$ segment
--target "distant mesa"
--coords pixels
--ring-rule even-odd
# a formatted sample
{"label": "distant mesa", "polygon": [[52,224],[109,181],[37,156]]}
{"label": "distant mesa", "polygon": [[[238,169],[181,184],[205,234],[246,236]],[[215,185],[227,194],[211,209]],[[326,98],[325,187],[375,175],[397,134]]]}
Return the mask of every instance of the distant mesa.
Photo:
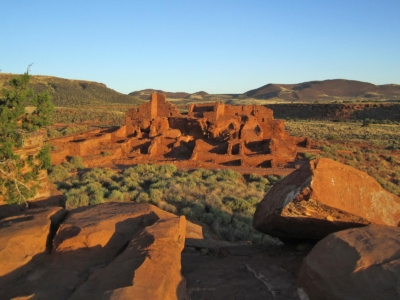
{"label": "distant mesa", "polygon": [[296,84],[268,84],[256,89],[245,92],[241,97],[246,97],[260,99],[270,99],[275,98],[290,101],[294,101],[331,100],[337,98],[364,98],[380,100],[381,99],[400,99],[400,85],[393,84],[381,85],[376,85],[369,83],[351,80],[337,79],[332,80],[313,81]]}
{"label": "distant mesa", "polygon": [[214,103],[191,104],[186,115],[182,115],[174,105],[166,101],[166,95],[153,92],[150,101],[128,110],[125,117],[125,125],[114,131],[98,129],[87,133],[52,140],[51,142],[58,150],[52,153],[53,164],[63,163],[67,156],[82,156],[87,166],[97,166],[108,163],[124,165],[132,165],[140,163],[165,162],[179,162],[187,166],[198,167],[211,166],[209,167],[233,166],[253,168],[293,168],[298,146],[311,146],[311,141],[305,137],[292,137],[284,128],[284,121],[274,119],[272,110],[259,105],[235,106],[218,102]]}

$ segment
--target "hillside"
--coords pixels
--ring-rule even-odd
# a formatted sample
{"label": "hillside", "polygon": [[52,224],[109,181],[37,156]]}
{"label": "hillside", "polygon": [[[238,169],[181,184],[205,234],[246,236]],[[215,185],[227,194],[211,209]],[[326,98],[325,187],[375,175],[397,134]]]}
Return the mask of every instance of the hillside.
{"label": "hillside", "polygon": [[[124,104],[138,105],[143,102],[141,100],[133,96],[122,94],[109,88],[105,84],[82,80],[73,80],[47,76],[34,75],[31,77],[30,84],[36,92],[48,91],[52,95],[53,103],[57,106],[72,107],[86,105],[95,105]],[[0,87],[6,86],[12,77],[17,76],[14,74],[6,74],[0,73]]]}
{"label": "hillside", "polygon": [[248,91],[241,95],[243,97],[261,99],[265,99],[289,101],[295,101],[338,100],[358,99],[373,100],[396,100],[400,99],[400,85],[393,84],[381,85],[376,85],[369,83],[351,80],[337,79],[332,80],[313,81],[296,84],[268,84],[259,88]]}

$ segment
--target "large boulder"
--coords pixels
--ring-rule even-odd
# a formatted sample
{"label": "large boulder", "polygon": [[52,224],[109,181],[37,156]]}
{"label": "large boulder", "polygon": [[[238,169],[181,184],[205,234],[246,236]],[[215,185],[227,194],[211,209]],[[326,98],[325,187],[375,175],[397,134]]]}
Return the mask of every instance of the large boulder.
{"label": "large boulder", "polygon": [[394,226],[400,225],[400,198],[386,191],[371,177],[365,173],[343,164],[327,159],[322,158],[311,161],[289,175],[275,185],[271,189],[257,207],[253,221],[254,227],[260,231],[282,239],[302,239],[319,240],[333,232],[350,228],[362,226],[372,223]]}
{"label": "large boulder", "polygon": [[304,299],[324,299],[331,300],[352,299],[368,300],[380,299],[391,300],[400,299],[400,228],[378,225],[372,225],[361,228],[350,229],[332,234],[319,242],[305,259],[298,276],[299,294],[307,295]]}
{"label": "large boulder", "polygon": [[0,277],[12,272],[16,275],[16,270],[29,263],[34,256],[45,252],[48,246],[48,240],[51,234],[51,230],[57,227],[60,222],[65,216],[67,212],[60,207],[52,207],[48,208],[42,208],[23,211],[0,220]]}

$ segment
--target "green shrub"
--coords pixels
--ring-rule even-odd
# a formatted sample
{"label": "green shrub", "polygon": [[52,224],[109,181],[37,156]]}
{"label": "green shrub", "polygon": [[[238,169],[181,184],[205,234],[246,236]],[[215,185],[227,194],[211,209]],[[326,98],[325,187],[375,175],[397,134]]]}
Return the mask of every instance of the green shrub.
{"label": "green shrub", "polygon": [[[263,198],[265,191],[270,188],[271,184],[280,180],[279,176],[270,176],[266,178],[257,175],[249,176],[247,180],[241,174],[228,170],[213,171],[200,169],[190,172],[180,171],[170,165],[159,166],[143,165],[138,165],[117,173],[108,169],[93,169],[81,175],[76,175],[62,187],[68,190],[86,188],[85,192],[89,198],[88,203],[81,201],[85,205],[91,205],[107,201],[124,201],[147,202],[154,204],[167,211],[174,213],[180,212],[192,220],[202,222],[210,226],[215,233],[222,238],[235,241],[239,239],[251,239],[252,235],[256,240],[262,240],[259,235],[252,227],[252,216],[259,201]],[[247,227],[238,225],[246,222]],[[73,203],[80,203],[78,200]],[[235,224],[233,220],[238,220]]]}
{"label": "green shrub", "polygon": [[87,166],[84,165],[82,157],[78,156],[74,156],[69,159],[69,163],[70,163],[75,167],[73,168],[79,169],[83,169]]}
{"label": "green shrub", "polygon": [[78,207],[85,206],[89,205],[89,197],[86,192],[86,190],[83,186],[82,188],[76,189],[72,189],[66,192],[65,195],[67,198],[66,205],[66,209],[70,210]]}
{"label": "green shrub", "polygon": [[367,119],[364,119],[362,123],[362,127],[369,127],[371,123],[371,120]]}
{"label": "green shrub", "polygon": [[146,202],[146,203],[150,202],[150,198],[148,194],[144,192],[142,192],[136,197],[135,201],[140,203],[141,202]]}
{"label": "green shrub", "polygon": [[338,140],[338,136],[334,134],[328,134],[326,137],[327,140]]}
{"label": "green shrub", "polygon": [[242,178],[242,175],[239,173],[228,169],[225,169],[217,171],[216,176],[218,181],[229,180],[234,180],[234,181]]}
{"label": "green shrub", "polygon": [[308,160],[312,160],[316,158],[316,157],[315,155],[308,152],[305,152],[304,154],[304,158]]}
{"label": "green shrub", "polygon": [[193,213],[191,208],[189,207],[185,207],[181,209],[181,214],[185,215],[186,217],[190,219],[194,219],[195,217],[195,215]]}
{"label": "green shrub", "polygon": [[118,202],[119,202],[124,200],[123,194],[118,190],[112,190],[112,191],[109,196],[108,195],[107,201]]}
{"label": "green shrub", "polygon": [[67,169],[66,169],[61,165],[54,165],[56,166],[52,166],[49,173],[49,179],[50,181],[55,183],[65,181],[70,175]]}
{"label": "green shrub", "polygon": [[158,202],[157,206],[162,209],[169,212],[174,213],[174,214],[177,213],[177,208],[175,206],[164,201],[159,201],[161,202]]}

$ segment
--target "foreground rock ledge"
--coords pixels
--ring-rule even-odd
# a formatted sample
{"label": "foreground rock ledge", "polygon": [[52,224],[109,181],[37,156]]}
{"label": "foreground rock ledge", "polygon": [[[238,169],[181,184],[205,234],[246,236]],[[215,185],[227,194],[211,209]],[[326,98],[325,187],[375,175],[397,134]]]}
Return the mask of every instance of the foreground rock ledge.
{"label": "foreground rock ledge", "polygon": [[17,272],[17,269],[29,263],[34,256],[45,252],[48,246],[48,240],[51,234],[51,227],[56,228],[68,212],[60,207],[51,207],[49,208],[42,208],[29,210],[17,213],[5,218],[0,221],[0,277],[13,272],[12,276],[18,276],[19,273],[24,271]]}
{"label": "foreground rock ledge", "polygon": [[[78,299],[186,299],[186,283],[181,274],[181,254],[184,244],[186,233],[192,238],[202,237],[201,227],[186,221],[184,217],[179,217],[146,203],[106,203],[93,206],[83,207],[70,211],[59,227],[53,239],[53,247],[51,253],[42,253],[45,249],[49,229],[40,237],[43,246],[33,254],[29,248],[19,251],[31,256],[39,252],[28,262],[23,261],[24,266],[0,276],[0,299]],[[32,214],[28,219],[20,219],[4,229],[13,231],[25,224],[30,225],[29,220],[43,215],[43,228],[50,228],[50,212],[56,212],[58,208],[31,210]],[[42,227],[32,227],[30,234],[42,233]],[[18,270],[18,277],[14,276]]]}
{"label": "foreground rock ledge", "polygon": [[381,299],[390,300],[400,299],[399,279],[400,275],[400,228],[377,225],[371,225],[361,228],[355,228],[335,233],[320,241],[306,258],[301,268],[298,278],[299,287],[307,295],[310,300],[319,299],[335,300],[348,299],[370,300]]}
{"label": "foreground rock ledge", "polygon": [[253,221],[254,227],[262,232],[283,239],[303,239],[320,240],[329,234],[337,231],[366,225],[372,223],[394,226],[400,225],[400,198],[386,191],[371,177],[365,173],[343,164],[327,159],[322,158],[311,161],[286,177],[271,189],[257,207]]}
{"label": "foreground rock ledge", "polygon": [[133,237],[125,251],[104,268],[94,272],[83,285],[67,299],[73,300],[93,298],[94,299],[188,299],[186,292],[186,283],[181,274],[181,253],[184,247],[186,222],[185,216],[158,220],[154,225],[146,227],[143,231]]}

